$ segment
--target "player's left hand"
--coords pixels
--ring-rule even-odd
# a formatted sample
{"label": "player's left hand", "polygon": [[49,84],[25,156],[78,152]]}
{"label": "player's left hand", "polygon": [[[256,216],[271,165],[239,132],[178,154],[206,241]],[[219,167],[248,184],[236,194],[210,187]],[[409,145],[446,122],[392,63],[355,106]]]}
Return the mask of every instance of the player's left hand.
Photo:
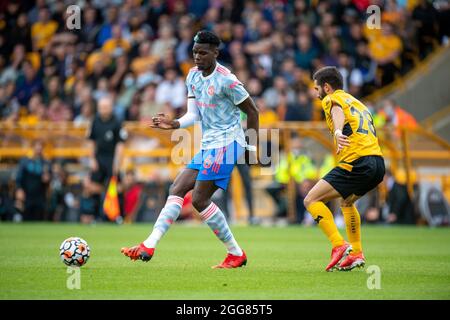
{"label": "player's left hand", "polygon": [[339,154],[345,146],[346,147],[350,145],[350,143],[348,137],[341,132],[340,131],[336,131],[335,135],[337,147],[337,154]]}

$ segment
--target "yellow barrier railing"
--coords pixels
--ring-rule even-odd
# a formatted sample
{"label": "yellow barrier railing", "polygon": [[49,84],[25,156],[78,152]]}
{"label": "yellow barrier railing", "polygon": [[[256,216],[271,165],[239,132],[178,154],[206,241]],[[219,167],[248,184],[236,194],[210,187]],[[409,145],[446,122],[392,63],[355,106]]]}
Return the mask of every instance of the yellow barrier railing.
{"label": "yellow barrier railing", "polygon": [[[406,175],[406,183],[411,196],[412,195],[416,168],[422,166],[440,166],[449,167],[450,159],[450,144],[429,131],[421,127],[414,128],[400,127],[385,127],[377,131],[380,143],[386,160],[393,173],[404,170]],[[6,159],[17,159],[29,155],[32,150],[32,143],[34,139],[41,139],[45,141],[44,155],[49,158],[79,158],[87,156],[86,137],[87,127],[75,127],[72,123],[41,123],[37,126],[26,126],[0,122],[0,164]],[[125,149],[125,157],[129,162],[138,157],[155,158],[161,158],[165,160],[151,165],[158,166],[170,166],[176,174],[178,166],[174,165],[171,160],[171,153],[175,142],[171,140],[171,132],[146,128],[139,123],[127,122],[124,126],[129,133],[130,138],[156,139],[155,147],[149,150],[143,150],[139,148],[139,144],[127,143]],[[272,127],[279,130],[280,143],[286,151],[290,149],[291,136],[294,132],[301,137],[311,139],[316,142],[329,152],[334,153],[334,145],[330,134],[324,122],[279,122]],[[243,193],[242,184],[238,180],[238,175],[233,175],[232,184],[234,201],[237,213],[245,212],[242,201],[237,198]],[[288,187],[289,207],[288,212],[291,219],[295,218],[295,185],[292,180]],[[450,188],[447,177],[441,177],[444,188]]]}

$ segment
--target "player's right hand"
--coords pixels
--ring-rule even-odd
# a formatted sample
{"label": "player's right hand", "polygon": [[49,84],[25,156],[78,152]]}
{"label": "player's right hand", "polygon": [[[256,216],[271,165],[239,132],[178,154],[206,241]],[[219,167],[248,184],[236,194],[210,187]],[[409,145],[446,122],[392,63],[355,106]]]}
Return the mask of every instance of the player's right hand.
{"label": "player's right hand", "polygon": [[169,119],[164,113],[158,113],[157,116],[152,117],[151,120],[144,120],[144,123],[152,128],[169,129],[175,129],[174,121]]}

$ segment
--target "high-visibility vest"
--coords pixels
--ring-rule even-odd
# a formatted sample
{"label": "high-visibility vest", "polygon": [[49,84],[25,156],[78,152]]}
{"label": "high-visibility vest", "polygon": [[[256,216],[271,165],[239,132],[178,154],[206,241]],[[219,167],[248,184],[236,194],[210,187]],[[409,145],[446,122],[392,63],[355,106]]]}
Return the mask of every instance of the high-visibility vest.
{"label": "high-visibility vest", "polygon": [[326,155],[323,161],[321,167],[320,165],[318,177],[321,178],[323,177],[336,166],[335,158],[333,155],[329,154],[327,155]]}
{"label": "high-visibility vest", "polygon": [[304,155],[300,155],[296,156],[290,152],[287,157],[282,157],[278,166],[276,170],[275,177],[276,181],[283,184],[287,184],[292,176],[297,183],[302,183],[305,179],[317,179],[317,170],[312,161],[308,156]]}

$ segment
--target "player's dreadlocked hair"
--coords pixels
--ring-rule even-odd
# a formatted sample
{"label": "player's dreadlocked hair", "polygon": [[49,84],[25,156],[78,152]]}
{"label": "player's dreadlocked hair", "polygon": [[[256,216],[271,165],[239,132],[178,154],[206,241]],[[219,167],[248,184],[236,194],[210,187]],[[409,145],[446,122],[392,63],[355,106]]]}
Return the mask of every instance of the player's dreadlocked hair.
{"label": "player's dreadlocked hair", "polygon": [[210,31],[204,30],[198,31],[194,38],[194,42],[201,44],[209,44],[217,47],[220,45],[221,41],[219,37],[214,33]]}

